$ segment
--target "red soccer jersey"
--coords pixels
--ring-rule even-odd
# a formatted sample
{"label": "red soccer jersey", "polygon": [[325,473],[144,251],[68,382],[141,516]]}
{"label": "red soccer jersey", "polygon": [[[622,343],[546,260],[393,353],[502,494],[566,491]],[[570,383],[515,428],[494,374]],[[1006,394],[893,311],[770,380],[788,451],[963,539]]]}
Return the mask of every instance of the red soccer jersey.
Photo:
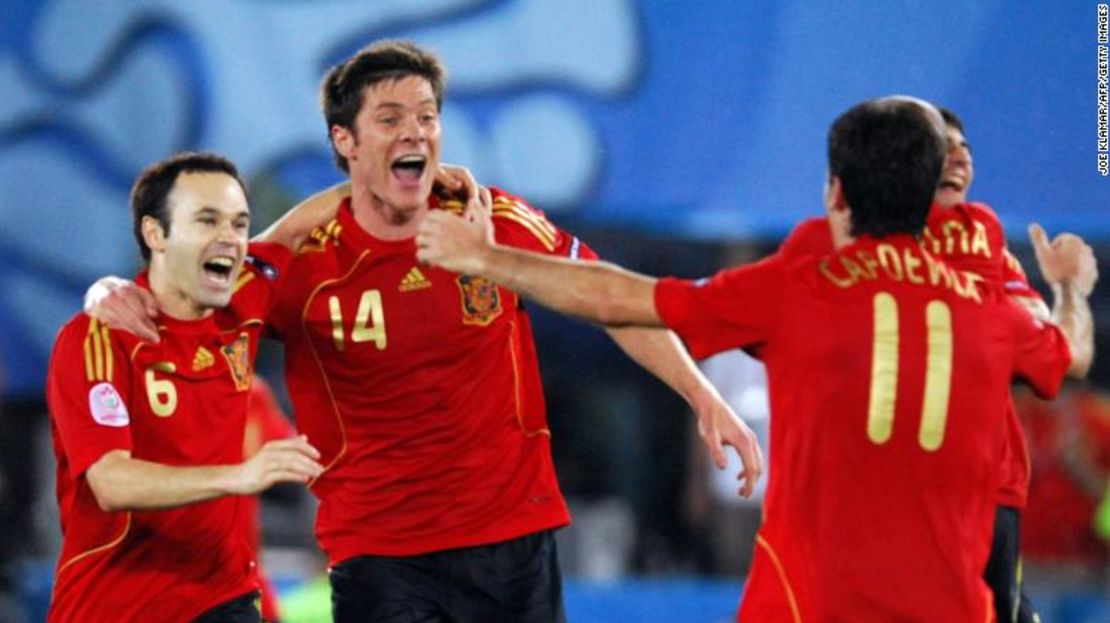
{"label": "red soccer jersey", "polygon": [[[988,281],[1000,285],[1008,295],[1041,299],[1040,295],[1030,284],[1019,262],[1007,249],[1003,229],[995,213],[986,204],[967,202],[947,208],[934,204],[930,212],[921,242],[922,246],[955,268],[976,273]],[[1007,398],[1006,450],[1000,465],[1002,472],[997,501],[1001,505],[1019,508],[1026,507],[1029,487],[1030,467],[1027,446],[1021,425],[1011,401]],[[832,252],[832,242],[827,220],[814,218],[802,222],[781,245],[780,252],[790,257],[812,254],[820,255]]]}
{"label": "red soccer jersey", "polygon": [[[186,621],[221,603],[257,589],[252,554],[242,534],[243,499],[229,496],[164,511],[102,512],[85,477],[86,470],[110,450],[129,450],[134,458],[175,466],[232,464],[242,462],[244,426],[253,361],[265,317],[275,296],[272,279],[279,264],[289,261],[289,252],[272,245],[251,245],[252,264],[241,274],[231,306],[199,321],[182,321],[163,316],[157,320],[162,338],[159,344],[146,343],[128,333],[114,331],[81,313],[64,326],[56,342],[48,376],[47,393],[57,467],[57,490],[63,537],[48,620],[87,623],[149,620]],[[136,280],[145,287],[145,273]]]}
{"label": "red soccer jersey", "polygon": [[1056,392],[1070,357],[1059,330],[1036,322],[994,288],[975,288],[976,276],[951,269],[922,248],[913,237],[903,235],[877,240],[864,237],[836,254],[788,259],[779,254],[748,267],[723,272],[705,283],[662,279],[654,294],[659,314],[699,358],[730,348],[759,346],[767,366],[771,404],[771,474],[756,552],[739,615],[741,621],[985,621],[994,608],[981,574],[988,555],[1000,458],[1010,377],[1022,376],[1046,396]]}
{"label": "red soccer jersey", "polygon": [[[554,475],[543,395],[530,322],[517,295],[485,280],[421,265],[416,261],[414,240],[386,241],[375,239],[357,224],[346,200],[334,221],[317,232],[312,243],[300,251],[291,268],[271,322],[285,344],[287,380],[298,427],[321,452],[326,471],[311,488],[320,500],[316,528],[319,543],[333,565],[358,555],[410,555],[496,542],[569,523],[569,515]],[[496,237],[502,243],[558,256],[594,258],[594,253],[517,198],[494,188],[493,220]],[[433,197],[430,209],[442,209]]]}

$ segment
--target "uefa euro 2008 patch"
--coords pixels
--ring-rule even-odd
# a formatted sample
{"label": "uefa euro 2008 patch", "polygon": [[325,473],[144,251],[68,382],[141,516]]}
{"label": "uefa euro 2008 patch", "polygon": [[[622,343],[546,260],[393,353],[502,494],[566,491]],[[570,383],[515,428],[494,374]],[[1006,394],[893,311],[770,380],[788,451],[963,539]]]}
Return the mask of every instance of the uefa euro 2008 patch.
{"label": "uefa euro 2008 patch", "polygon": [[123,427],[129,425],[129,416],[126,406],[118,392],[111,383],[103,382],[93,387],[89,394],[89,406],[93,419],[99,424],[112,427]]}

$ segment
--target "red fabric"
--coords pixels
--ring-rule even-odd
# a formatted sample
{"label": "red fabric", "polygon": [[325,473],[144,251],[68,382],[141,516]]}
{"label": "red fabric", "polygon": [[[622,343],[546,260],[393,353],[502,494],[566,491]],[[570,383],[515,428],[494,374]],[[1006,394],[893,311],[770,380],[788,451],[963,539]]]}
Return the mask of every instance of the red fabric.
{"label": "red fabric", "polygon": [[[969,202],[947,208],[934,204],[928,217],[922,246],[955,268],[973,272],[1002,287],[1010,295],[1041,299],[1040,294],[1031,287],[1019,262],[1007,249],[1003,229],[996,215],[986,204]],[[1030,469],[1026,442],[1020,423],[1012,406],[1008,406],[1006,438],[1007,445],[1001,465],[1002,473],[997,504],[1023,509],[1027,503]],[[794,229],[780,247],[779,252],[789,257],[826,254],[832,252],[832,238],[825,218],[812,218],[804,221]]]}
{"label": "red fabric", "polygon": [[[529,318],[511,291],[416,262],[414,240],[379,241],[360,228],[345,201],[335,221],[321,230],[295,260],[271,322],[286,345],[286,372],[298,427],[321,452],[327,471],[311,487],[320,502],[316,527],[318,541],[333,565],[358,555],[410,555],[496,542],[569,523],[569,515],[555,477],[537,360]],[[494,229],[499,242],[554,255],[593,258],[594,253],[518,199],[494,188]],[[462,205],[439,206],[433,197],[431,208],[461,210]]]}
{"label": "red fabric", "polygon": [[[778,255],[748,267],[724,271],[704,283],[662,279],[654,293],[659,314],[699,358],[730,348],[760,346],[768,372],[771,403],[771,474],[759,539],[765,555],[774,550],[777,564],[754,566],[740,613],[741,621],[760,621],[760,613],[783,610],[783,577],[789,578],[802,620],[898,620],[983,621],[992,605],[981,575],[987,559],[998,480],[1010,377],[1023,376],[1047,396],[1056,392],[1070,356],[1057,328],[1038,324],[997,289],[973,287],[971,278],[942,265],[909,236],[890,236],[880,242],[866,237],[832,255],[791,259]],[[950,388],[939,445],[929,450],[919,438],[926,396],[927,308],[939,300],[950,313],[950,324],[933,320],[933,344],[950,334],[951,356],[936,355],[934,367]],[[893,389],[893,418],[888,438],[870,432],[869,395],[885,385]],[[876,340],[876,319],[889,316],[898,319],[887,340]],[[875,343],[893,345],[884,367],[872,367]],[[882,293],[890,295],[892,304],[880,313]],[[889,373],[872,381],[874,368]]]}
{"label": "red fabric", "polygon": [[1081,474],[1097,483],[1105,483],[1110,474],[1110,397],[1080,387],[1070,391],[1053,403],[1039,401],[1024,393],[1014,398],[1032,441],[1033,474],[1030,489],[1032,503],[1022,516],[1022,549],[1025,559],[1042,563],[1079,563],[1101,570],[1107,563],[1107,547],[1092,529],[1092,521],[1102,493],[1083,486]]}
{"label": "red fabric", "polygon": [[[243,448],[244,459],[253,456],[267,442],[294,437],[296,432],[281,410],[269,386],[262,377],[255,377],[250,391]],[[263,621],[276,621],[280,619],[280,612],[276,591],[272,585],[260,561],[261,535],[260,512],[260,502],[257,496],[244,497],[244,512],[246,539],[251,548],[254,559],[259,561],[256,569],[262,593],[261,605]]]}
{"label": "red fabric", "polygon": [[[256,276],[244,284],[232,309],[219,310],[204,320],[190,322],[159,317],[162,341],[151,345],[127,333],[108,330],[81,313],[64,326],[55,345],[48,376],[47,393],[57,465],[57,492],[64,538],[48,620],[90,623],[148,619],[156,613],[159,620],[190,620],[207,609],[257,588],[252,553],[242,537],[243,498],[225,497],[170,510],[123,512],[102,512],[84,476],[86,470],[110,449],[130,450],[134,458],[176,466],[216,465],[241,462],[251,366],[273,291],[272,281],[249,267],[244,270]],[[109,395],[113,387],[130,420],[116,426],[101,424],[105,402],[90,395]],[[263,247],[250,249],[278,266],[289,257]],[[112,397],[110,401],[117,416],[124,411]],[[145,274],[136,281],[145,286]]]}

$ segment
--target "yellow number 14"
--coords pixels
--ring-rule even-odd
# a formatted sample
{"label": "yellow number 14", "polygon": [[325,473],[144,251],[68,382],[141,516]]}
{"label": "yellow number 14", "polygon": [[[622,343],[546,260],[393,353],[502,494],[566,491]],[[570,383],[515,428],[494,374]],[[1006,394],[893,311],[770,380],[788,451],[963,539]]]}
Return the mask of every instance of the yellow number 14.
{"label": "yellow number 14", "polygon": [[[899,354],[898,304],[890,293],[880,291],[873,299],[874,324],[873,349],[867,431],[870,441],[880,445],[888,441],[892,433],[897,389]],[[944,440],[951,383],[953,349],[951,312],[945,302],[934,300],[926,306],[926,373],[918,442],[927,451],[936,451]]]}
{"label": "yellow number 14", "polygon": [[[387,340],[382,300],[380,291],[376,289],[363,291],[357,310],[354,325],[351,332],[351,341],[357,343],[373,341],[378,350],[384,350],[387,345]],[[342,310],[337,296],[330,296],[329,301],[329,308],[332,325],[332,333],[333,341],[337,350],[343,351],[345,347],[345,334]]]}

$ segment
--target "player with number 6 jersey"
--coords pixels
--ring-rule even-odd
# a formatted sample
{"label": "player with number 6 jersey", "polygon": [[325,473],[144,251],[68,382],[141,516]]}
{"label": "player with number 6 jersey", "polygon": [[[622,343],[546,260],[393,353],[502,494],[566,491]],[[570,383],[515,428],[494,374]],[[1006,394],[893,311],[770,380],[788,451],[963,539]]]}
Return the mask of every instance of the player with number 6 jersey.
{"label": "player with number 6 jersey", "polygon": [[[185,621],[258,622],[258,585],[253,554],[243,535],[244,495],[256,493],[276,482],[305,482],[321,473],[316,451],[302,438],[268,443],[250,457],[243,457],[244,431],[255,356],[264,321],[275,299],[277,278],[292,257],[288,248],[270,242],[247,247],[249,216],[244,185],[232,163],[214,154],[182,153],[145,169],[132,190],[134,231],[148,269],[135,280],[157,311],[158,339],[148,342],[126,332],[112,330],[87,314],[78,314],[61,329],[50,364],[47,391],[57,469],[57,491],[63,540],[48,617],[51,622]],[[292,248],[300,238],[285,230],[274,235]]]}

